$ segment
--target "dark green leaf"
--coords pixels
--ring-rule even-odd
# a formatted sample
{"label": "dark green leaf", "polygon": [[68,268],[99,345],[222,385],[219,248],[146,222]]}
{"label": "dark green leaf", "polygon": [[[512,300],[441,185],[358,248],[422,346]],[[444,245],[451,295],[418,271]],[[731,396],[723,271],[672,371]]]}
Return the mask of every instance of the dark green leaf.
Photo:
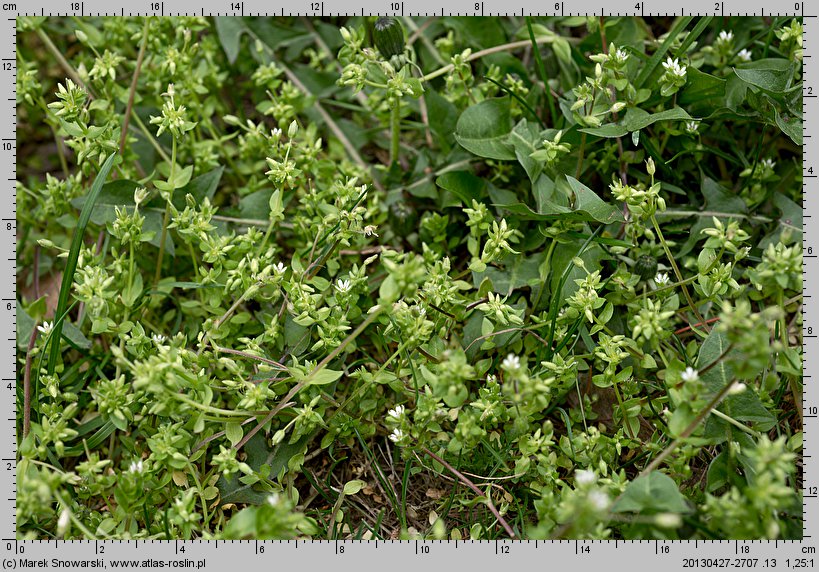
{"label": "dark green leaf", "polygon": [[436,179],[436,184],[440,187],[454,194],[466,207],[471,207],[472,200],[479,200],[483,195],[486,188],[486,182],[482,179],[467,171],[450,171],[443,174]]}
{"label": "dark green leaf", "polygon": [[457,122],[455,134],[456,139],[460,145],[477,156],[502,160],[512,160],[516,158],[513,147],[507,139],[512,129],[508,98],[485,100],[466,109],[461,115]]}
{"label": "dark green leaf", "polygon": [[653,471],[647,475],[634,479],[627,487],[619,499],[613,506],[611,511],[616,513],[623,512],[644,512],[655,513],[659,512],[686,513],[692,511],[672,478],[658,471]]}
{"label": "dark green leaf", "polygon": [[790,89],[793,76],[793,63],[785,59],[779,58],[769,58],[743,64],[733,70],[736,76],[746,83],[772,93],[782,93]]}

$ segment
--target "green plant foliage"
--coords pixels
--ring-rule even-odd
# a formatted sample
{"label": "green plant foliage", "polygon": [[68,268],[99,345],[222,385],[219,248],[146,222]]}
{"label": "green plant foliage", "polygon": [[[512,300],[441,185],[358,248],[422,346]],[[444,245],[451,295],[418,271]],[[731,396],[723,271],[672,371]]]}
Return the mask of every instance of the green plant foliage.
{"label": "green plant foliage", "polygon": [[19,18],[17,38],[18,204],[17,388],[19,454],[17,520],[20,538],[151,539],[485,539],[508,538],[649,539],[801,538],[802,370],[802,24],[797,18],[518,18]]}

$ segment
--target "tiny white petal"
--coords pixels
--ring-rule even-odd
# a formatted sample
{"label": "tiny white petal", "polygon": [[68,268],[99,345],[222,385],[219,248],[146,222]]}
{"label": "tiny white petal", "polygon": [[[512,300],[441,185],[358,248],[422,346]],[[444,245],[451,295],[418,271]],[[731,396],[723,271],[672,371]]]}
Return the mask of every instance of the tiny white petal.
{"label": "tiny white petal", "polygon": [[681,375],[681,379],[686,382],[691,382],[695,381],[699,379],[699,375],[696,370],[689,366],[684,371]]}
{"label": "tiny white petal", "polygon": [[575,473],[575,483],[578,485],[588,485],[594,483],[596,480],[596,476],[593,470],[576,470]]}
{"label": "tiny white petal", "polygon": [[750,50],[746,49],[742,49],[741,51],[737,53],[737,58],[742,61],[744,62],[748,62],[752,60],[752,53]]}
{"label": "tiny white petal", "polygon": [[502,362],[502,368],[509,371],[515,371],[519,370],[521,366],[521,362],[519,357],[515,355],[510,353]]}
{"label": "tiny white petal", "polygon": [[602,491],[598,490],[594,490],[589,493],[587,498],[592,506],[596,509],[600,511],[604,511],[608,508],[610,504],[610,500],[608,496]]}

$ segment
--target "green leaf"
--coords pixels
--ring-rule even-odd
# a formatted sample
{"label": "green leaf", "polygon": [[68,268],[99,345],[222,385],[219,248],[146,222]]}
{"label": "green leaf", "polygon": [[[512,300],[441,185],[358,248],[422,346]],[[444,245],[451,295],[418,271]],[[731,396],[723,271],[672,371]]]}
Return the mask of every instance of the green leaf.
{"label": "green leaf", "polygon": [[[259,472],[264,465],[269,468],[269,477],[274,480],[286,466],[290,459],[301,451],[312,436],[305,435],[295,443],[289,443],[285,441],[271,448],[263,432],[258,432],[245,445],[243,449],[247,454],[247,463],[253,470]],[[227,477],[223,476],[218,480],[217,485],[221,495],[220,504],[234,503],[239,504],[261,504],[265,502],[270,493],[257,484],[245,484],[240,481],[237,474]]]}
{"label": "green leaf", "polygon": [[449,140],[447,144],[451,143],[451,138],[456,126],[458,110],[450,101],[439,94],[431,88],[426,88],[424,98],[427,105],[429,123],[430,129],[439,141],[444,141]]}
{"label": "green leaf", "polygon": [[519,162],[523,167],[529,177],[530,181],[535,182],[541,174],[543,166],[543,162],[532,158],[530,155],[542,147],[542,142],[541,131],[538,125],[528,122],[523,118],[514,128],[509,136],[509,141],[513,147],[516,156]]}
{"label": "green leaf", "polygon": [[793,63],[785,59],[779,58],[769,58],[747,63],[733,69],[736,76],[746,83],[772,93],[782,93],[790,89],[793,76]]}
{"label": "green leaf", "polygon": [[597,128],[591,128],[579,129],[580,132],[606,138],[612,138],[621,137],[630,132],[638,131],[647,127],[659,121],[679,120],[684,121],[692,120],[692,118],[684,109],[675,106],[674,108],[656,113],[650,114],[642,109],[638,108],[630,108],[627,112],[621,124],[616,124],[610,123]]}
{"label": "green leaf", "polygon": [[343,375],[343,371],[335,371],[324,368],[314,374],[310,378],[309,385],[325,385],[336,381]]}
{"label": "green leaf", "polygon": [[784,195],[780,193],[775,193],[773,197],[773,203],[781,212],[777,227],[759,243],[758,247],[763,250],[770,244],[775,244],[779,242],[790,244],[798,242],[801,243],[803,234],[803,208],[792,201]]}
{"label": "green leaf", "polygon": [[229,62],[232,64],[236,62],[241,45],[241,36],[248,31],[242,19],[235,17],[215,17],[214,20],[218,37],[220,42]]}
{"label": "green leaf", "polygon": [[241,440],[245,436],[240,422],[228,422],[225,426],[225,434],[232,446],[236,446]]}
{"label": "green leaf", "polygon": [[566,180],[574,197],[573,205],[569,208],[543,199],[538,199],[540,212],[535,212],[528,206],[521,203],[505,204],[498,204],[494,206],[506,210],[524,220],[538,220],[542,221],[558,219],[569,220],[589,221],[593,220],[607,224],[614,222],[622,222],[623,218],[620,210],[602,200],[590,189],[572,177],[567,175]]}
{"label": "green leaf", "polygon": [[65,267],[55,314],[57,318],[53,327],[49,358],[47,364],[47,372],[50,376],[55,371],[60,354],[60,341],[63,328],[63,318],[67,310],[80,250],[83,244],[83,236],[91,215],[96,200],[113,165],[117,154],[111,154],[104,162],[91,187],[86,203],[81,212],[75,229]]}
{"label": "green leaf", "polygon": [[471,207],[472,200],[479,200],[483,195],[486,188],[486,181],[467,171],[448,171],[437,178],[435,182],[440,187],[454,194],[466,206]]}
{"label": "green leaf", "polygon": [[687,69],[687,82],[684,88],[680,91],[678,103],[682,106],[687,106],[698,104],[703,106],[710,105],[711,108],[720,107],[725,96],[727,80],[703,72],[690,65]]}
{"label": "green leaf", "polygon": [[687,121],[693,118],[683,109],[679,107],[675,107],[671,109],[651,114],[639,108],[630,108],[624,118],[624,124],[630,132],[639,130],[649,126],[659,121],[665,121],[674,120]]}
{"label": "green leaf", "polygon": [[346,483],[343,488],[343,492],[345,496],[354,495],[361,491],[366,485],[366,481],[355,479],[357,480],[352,480]]}
{"label": "green leaf", "polygon": [[803,123],[801,119],[792,115],[783,117],[778,108],[774,107],[775,119],[777,126],[795,143],[801,146],[803,143]]}
{"label": "green leaf", "polygon": [[488,99],[468,108],[461,114],[456,126],[455,137],[460,145],[477,156],[502,160],[512,160],[516,158],[513,147],[508,140],[512,127],[508,97],[500,99]]}
{"label": "green leaf", "polygon": [[640,512],[657,513],[661,512],[684,513],[692,511],[672,478],[658,471],[654,471],[645,476],[637,478],[630,482],[619,499],[612,507],[611,512]]}
{"label": "green leaf", "polygon": [[616,138],[624,136],[628,134],[628,130],[625,126],[613,123],[609,123],[596,128],[586,128],[577,130],[580,132],[604,138]]}

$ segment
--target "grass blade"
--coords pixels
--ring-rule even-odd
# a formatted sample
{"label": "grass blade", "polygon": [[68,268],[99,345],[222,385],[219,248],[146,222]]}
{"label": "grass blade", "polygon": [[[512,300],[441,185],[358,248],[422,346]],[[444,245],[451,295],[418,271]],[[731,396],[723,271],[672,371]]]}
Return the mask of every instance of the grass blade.
{"label": "grass blade", "polygon": [[[80,214],[75,232],[73,237],[62,280],[55,316],[62,316],[66,311],[69,301],[71,287],[76,269],[80,249],[83,243],[83,235],[88,223],[97,198],[113,165],[116,155],[114,152],[106,159],[92,185],[87,199]],[[54,322],[47,371],[49,375],[54,373],[60,353],[61,342],[60,344],[63,321]]]}
{"label": "grass blade", "polygon": [[526,23],[530,39],[532,43],[532,47],[538,74],[543,82],[550,114],[550,119],[555,127],[558,119],[556,112],[555,102],[548,83],[548,75],[541,57],[538,44],[535,37],[530,17],[526,17]]}
{"label": "grass blade", "polygon": [[651,58],[638,76],[634,83],[635,87],[639,89],[653,72],[671,46],[674,40],[688,25],[694,18],[690,16],[680,18],[675,26],[669,31],[667,36],[659,48]]}

